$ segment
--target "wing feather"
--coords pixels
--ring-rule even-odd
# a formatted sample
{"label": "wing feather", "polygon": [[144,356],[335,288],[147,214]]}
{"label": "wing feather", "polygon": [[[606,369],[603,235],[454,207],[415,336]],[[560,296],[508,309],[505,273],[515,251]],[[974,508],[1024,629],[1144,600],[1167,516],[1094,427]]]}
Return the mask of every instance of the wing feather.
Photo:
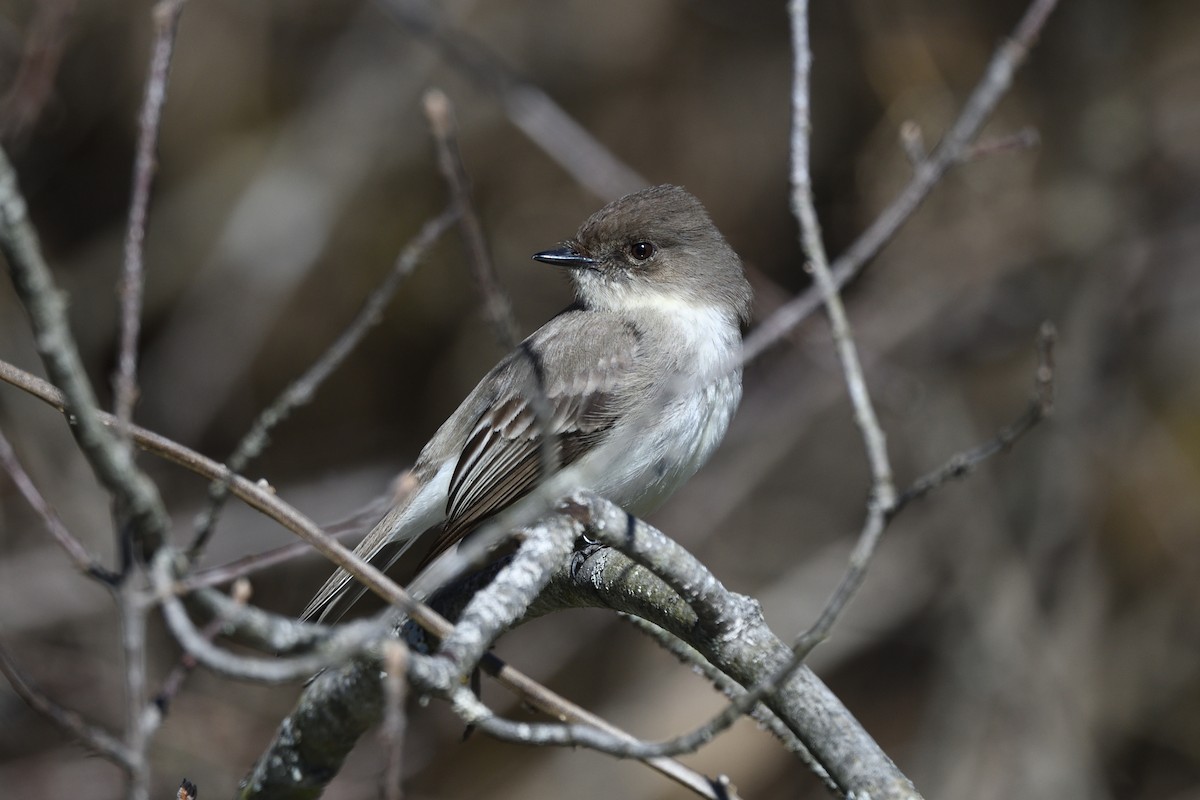
{"label": "wing feather", "polygon": [[[633,327],[615,320],[598,325],[594,314],[568,312],[549,323],[496,368],[508,374],[494,375],[490,385],[503,387],[484,403],[462,448],[450,480],[446,505],[447,517],[424,563],[437,557],[483,521],[525,496],[546,476],[543,436],[548,435],[553,439],[548,452],[551,472],[572,464],[605,440],[631,394],[631,378],[638,354],[639,334]],[[546,419],[539,421],[537,411],[539,391],[546,402]]]}

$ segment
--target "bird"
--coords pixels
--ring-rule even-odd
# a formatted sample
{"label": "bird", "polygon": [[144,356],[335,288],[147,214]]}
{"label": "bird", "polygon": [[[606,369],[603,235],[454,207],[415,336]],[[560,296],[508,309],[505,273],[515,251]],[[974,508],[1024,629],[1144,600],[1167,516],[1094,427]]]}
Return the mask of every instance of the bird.
{"label": "bird", "polygon": [[[741,334],[749,319],[752,294],[739,257],[718,230],[701,202],[683,187],[666,184],[643,189],[610,202],[586,219],[572,238],[531,257],[567,271],[575,287],[575,301],[523,341],[486,374],[423,448],[408,476],[410,488],[359,543],[355,554],[369,561],[390,545],[400,547],[388,566],[421,537],[432,536],[432,545],[423,566],[448,550],[484,522],[529,493],[547,476],[569,467],[577,469],[582,485],[639,517],[652,511],[703,466],[724,436],[741,398]],[[326,619],[351,586],[352,576],[340,567],[324,584],[300,617]]]}

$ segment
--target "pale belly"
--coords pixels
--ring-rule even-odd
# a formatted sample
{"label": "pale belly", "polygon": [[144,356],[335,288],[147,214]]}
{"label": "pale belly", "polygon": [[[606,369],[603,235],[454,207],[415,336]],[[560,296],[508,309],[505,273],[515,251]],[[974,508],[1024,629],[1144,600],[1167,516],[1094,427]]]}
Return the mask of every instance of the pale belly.
{"label": "pale belly", "polygon": [[597,492],[636,515],[643,515],[655,509],[705,464],[726,433],[741,396],[741,376],[738,372],[718,380],[701,389],[673,399],[660,411],[657,423],[621,437],[623,441],[611,441],[614,451],[623,453],[618,462],[624,465],[597,481]]}

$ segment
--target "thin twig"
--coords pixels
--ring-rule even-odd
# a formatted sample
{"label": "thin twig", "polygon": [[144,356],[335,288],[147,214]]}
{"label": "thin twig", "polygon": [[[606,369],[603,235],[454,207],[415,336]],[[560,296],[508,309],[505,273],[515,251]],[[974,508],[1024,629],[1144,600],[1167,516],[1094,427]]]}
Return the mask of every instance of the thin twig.
{"label": "thin twig", "polygon": [[862,370],[850,325],[836,285],[831,275],[814,204],[809,165],[809,144],[811,129],[809,94],[809,78],[811,63],[807,16],[807,0],[792,0],[790,5],[795,63],[793,95],[792,158],[792,209],[800,224],[801,241],[829,316],[834,340],[854,411],[855,420],[865,444],[872,477],[872,513],[885,514],[893,503],[895,494],[885,435],[878,421]]}
{"label": "thin twig", "polygon": [[899,495],[892,511],[893,516],[912,502],[923,497],[948,482],[969,475],[980,463],[1009,448],[1053,412],[1055,367],[1053,350],[1057,335],[1054,325],[1044,321],[1039,332],[1037,346],[1038,365],[1035,372],[1033,396],[1024,412],[1010,424],[1001,429],[990,439],[970,449],[957,453],[936,469],[919,478]]}
{"label": "thin twig", "polygon": [[384,669],[385,707],[384,720],[380,730],[380,736],[386,752],[385,770],[382,779],[381,793],[386,800],[400,800],[403,796],[403,746],[407,722],[405,706],[408,686],[407,668],[409,652],[405,645],[396,640],[390,640],[384,644]]}
{"label": "thin twig", "polygon": [[[917,166],[916,175],[929,173],[928,184],[909,184],[922,187],[919,194],[914,194],[907,212],[901,213],[902,206],[893,205],[843,257],[848,265],[865,256],[853,255],[857,251],[874,253],[907,217],[949,166],[959,159],[999,98],[1010,84],[1013,73],[1024,57],[1056,0],[1033,0],[1010,39],[1000,47],[979,84],[950,131],[927,161]],[[838,338],[834,321],[835,334],[859,424],[867,444],[873,475],[872,497],[865,522],[849,561],[849,566],[814,624],[793,645],[797,665],[828,633],[863,581],[879,539],[894,511],[896,499],[882,434],[876,423],[874,432],[869,429],[873,411],[866,420],[858,418],[870,404],[864,404],[865,386],[856,365],[846,360],[848,338]],[[800,94],[800,76],[807,73],[807,64],[801,57],[799,50],[808,48],[804,0],[792,0],[794,34],[797,51],[797,94]],[[797,99],[793,146],[801,139],[802,152],[807,156],[807,96]],[[815,258],[813,264],[821,290],[827,300],[840,284],[829,271],[823,276],[821,266]],[[809,224],[800,219],[810,257],[814,247],[820,249],[819,229],[815,227],[815,211]],[[811,213],[811,192],[798,198],[800,211]],[[868,248],[861,244],[872,231],[876,231],[877,243]],[[889,213],[897,215],[893,221],[881,226],[881,220]],[[807,167],[803,167],[801,182],[807,179]],[[856,398],[856,385],[861,396]],[[802,169],[794,163],[793,170]]]}
{"label": "thin twig", "polygon": [[[618,616],[652,639],[655,643],[690,669],[696,671],[730,699],[735,699],[745,693],[745,688],[708,662],[695,648],[648,620],[626,613],[619,613]],[[772,711],[759,702],[748,712],[756,721],[773,735],[788,749],[802,758],[807,766],[823,780],[831,790],[836,791],[836,785],[820,763],[816,760],[796,735]]]}
{"label": "thin twig", "polygon": [[[314,548],[309,544],[302,541],[288,544],[270,550],[241,557],[224,564],[192,573],[179,580],[176,585],[177,594],[186,594],[199,589],[219,586],[312,553]],[[357,530],[346,530],[332,535],[340,541],[361,533]]]}
{"label": "thin twig", "polygon": [[793,98],[792,169],[792,208],[800,223],[801,239],[829,317],[835,343],[854,412],[854,418],[864,442],[871,474],[871,496],[867,505],[867,515],[851,558],[851,565],[814,625],[802,637],[795,650],[797,664],[828,632],[861,583],[895,501],[895,491],[885,435],[877,419],[860,363],[849,322],[838,294],[838,287],[830,271],[813,200],[809,164],[809,143],[811,128],[809,93],[810,52],[806,0],[792,0],[790,7],[795,65]]}
{"label": "thin twig", "polygon": [[52,380],[60,387],[71,430],[97,478],[113,498],[119,527],[124,528],[126,519],[131,526],[132,542],[146,553],[152,552],[161,544],[170,523],[156,486],[134,465],[131,453],[101,421],[97,402],[67,321],[65,296],[57,287],[44,259],[13,169],[4,151],[0,148],[0,247],[9,262],[14,285],[29,315],[39,353]]}
{"label": "thin twig", "polygon": [[78,539],[72,535],[38,489],[20,462],[7,438],[0,431],[0,460],[15,485],[30,505],[41,518],[46,529],[79,571],[94,578],[111,587],[117,583],[119,576],[103,566],[92,556]]}
{"label": "thin twig", "polygon": [[430,89],[424,96],[423,105],[437,149],[437,162],[450,190],[452,202],[459,211],[459,227],[467,252],[469,263],[478,287],[482,294],[487,317],[493,326],[497,338],[505,350],[513,349],[518,341],[519,329],[510,303],[499,282],[479,217],[471,201],[469,181],[461,158],[453,109],[448,97],[440,89]]}
{"label": "thin twig", "polygon": [[[875,257],[916,210],[950,167],[961,162],[964,153],[1011,84],[1013,75],[1022,64],[1050,14],[1057,5],[1057,0],[1033,0],[1011,35],[1000,45],[958,117],[929,157],[917,165],[909,182],[848,249],[829,266],[835,283],[840,288],[859,273],[866,263]],[[760,323],[744,342],[743,361],[751,361],[782,338],[821,305],[821,291],[815,286],[782,306]]]}
{"label": "thin twig", "polygon": [[137,355],[144,290],[144,242],[151,185],[156,168],[156,151],[163,108],[167,97],[166,87],[180,17],[186,0],[159,0],[153,11],[155,36],[139,120],[139,131],[133,175],[133,188],[128,216],[122,270],[118,285],[120,304],[120,340],[117,370],[113,378],[115,398],[114,412],[123,425],[129,424],[138,393],[137,380]]}
{"label": "thin twig", "polygon": [[7,678],[15,693],[32,708],[46,717],[65,732],[102,757],[116,764],[128,773],[132,771],[135,759],[125,744],[104,730],[88,722],[80,714],[62,707],[28,682],[9,654],[6,647],[0,642],[0,672]]}
{"label": "thin twig", "polygon": [[[384,309],[394,296],[402,282],[417,266],[431,247],[454,221],[458,211],[449,209],[425,223],[415,238],[408,243],[396,258],[392,268],[382,281],[368,296],[354,318],[324,353],[269,406],[260,413],[227,461],[230,473],[239,473],[267,447],[270,431],[281,422],[297,407],[309,402],[319,387],[341,364],[371,329],[379,324]],[[196,521],[196,533],[187,555],[193,563],[198,560],[213,532],[216,522],[228,493],[228,486],[219,480],[209,486],[209,505]]]}
{"label": "thin twig", "polygon": [[1015,151],[1031,149],[1037,147],[1040,143],[1040,135],[1034,127],[1024,127],[1012,133],[1000,136],[982,138],[964,150],[960,158],[960,162],[965,163],[996,155],[1005,154]]}
{"label": "thin twig", "polygon": [[[194,655],[185,651],[172,671],[167,677],[154,697],[153,704],[158,710],[160,718],[166,714],[171,703],[181,690],[186,679],[199,663]],[[251,588],[248,580],[241,578],[234,585],[231,592],[231,598],[234,606],[245,606],[249,601],[251,594]],[[212,642],[227,623],[227,616],[217,615],[201,631],[202,636]]]}

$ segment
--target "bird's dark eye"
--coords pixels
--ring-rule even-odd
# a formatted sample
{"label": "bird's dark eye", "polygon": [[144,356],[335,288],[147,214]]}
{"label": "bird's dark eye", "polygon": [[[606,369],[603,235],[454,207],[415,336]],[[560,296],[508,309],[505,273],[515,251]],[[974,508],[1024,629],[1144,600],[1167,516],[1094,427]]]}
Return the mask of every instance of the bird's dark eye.
{"label": "bird's dark eye", "polygon": [[640,241],[630,244],[629,251],[633,258],[639,261],[644,261],[652,257],[656,251],[655,247],[652,243],[644,241]]}

